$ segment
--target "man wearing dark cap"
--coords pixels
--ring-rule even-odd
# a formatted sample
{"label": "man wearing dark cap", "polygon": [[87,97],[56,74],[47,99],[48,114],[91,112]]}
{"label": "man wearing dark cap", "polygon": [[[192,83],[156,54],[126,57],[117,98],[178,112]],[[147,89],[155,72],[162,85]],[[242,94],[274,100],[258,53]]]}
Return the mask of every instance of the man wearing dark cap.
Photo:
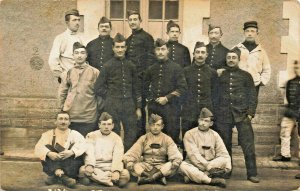
{"label": "man wearing dark cap", "polygon": [[257,176],[256,160],[254,140],[254,135],[251,121],[255,114],[257,103],[257,96],[252,76],[248,72],[241,70],[238,66],[241,52],[238,48],[234,48],[227,53],[226,60],[227,64],[226,69],[220,76],[218,82],[218,93],[219,97],[216,103],[217,108],[215,109],[217,118],[215,130],[220,134],[231,157],[232,155],[232,128],[236,127],[238,131],[238,137],[239,143],[243,151],[247,170],[247,179],[254,183],[258,183],[259,179]]}
{"label": "man wearing dark cap", "polygon": [[185,93],[187,86],[183,70],[180,66],[169,59],[168,56],[169,50],[167,46],[166,42],[161,39],[157,39],[155,42],[155,46],[156,62],[146,70],[145,75],[145,89],[147,89],[147,93],[148,109],[149,113],[154,113],[159,115],[163,117],[165,124],[164,132],[168,135],[174,140],[176,144],[180,144],[179,138],[180,130],[180,124],[178,123],[180,115],[181,107],[180,109],[179,99],[183,93]]}
{"label": "man wearing dark cap", "polygon": [[226,187],[226,183],[223,178],[231,171],[231,159],[221,138],[218,133],[210,129],[213,124],[213,115],[209,109],[203,108],[200,113],[198,120],[198,126],[188,131],[185,135],[183,140],[187,153],[187,157],[185,161],[181,163],[180,167],[180,171],[184,176],[184,180],[187,184],[191,180],[199,184],[203,183],[222,187]]}
{"label": "man wearing dark cap", "polygon": [[191,62],[190,53],[187,47],[180,43],[178,41],[179,36],[181,32],[180,33],[180,29],[179,25],[174,22],[175,21],[170,20],[167,24],[167,34],[169,39],[167,45],[170,50],[169,55],[169,59],[170,59],[184,68],[185,67],[191,65]]}
{"label": "man wearing dark cap", "polygon": [[207,58],[205,62],[208,65],[212,68],[216,70],[217,70],[225,66],[226,64],[226,55],[228,51],[228,50],[220,41],[223,34],[220,26],[210,25],[209,24],[208,35],[209,39],[209,43],[207,46],[208,57]]}
{"label": "man wearing dark cap", "polygon": [[101,17],[100,21],[98,23],[98,27],[99,37],[91,41],[87,44],[88,57],[87,60],[91,66],[95,67],[96,68],[100,71],[105,63],[112,58],[114,54],[112,48],[113,44],[113,40],[110,35],[110,34],[112,27],[111,22],[108,18],[104,17]]}
{"label": "man wearing dark cap", "polygon": [[145,134],[146,130],[145,131],[146,121],[146,111],[145,113],[146,99],[145,88],[143,80],[144,72],[149,66],[153,64],[154,60],[154,46],[153,48],[154,41],[152,36],[141,28],[141,24],[142,20],[139,12],[134,10],[129,10],[127,13],[129,26],[132,30],[132,34],[127,38],[126,43],[128,47],[126,53],[126,57],[133,62],[132,63],[136,65],[138,76],[138,80],[140,81],[142,93],[142,109],[141,107],[142,114],[142,118],[138,122],[138,127],[140,132],[137,134],[141,135]]}
{"label": "man wearing dark cap", "polygon": [[216,95],[217,83],[217,72],[206,64],[204,63],[207,58],[208,54],[206,45],[202,42],[198,42],[195,44],[194,53],[193,52],[194,57],[193,64],[185,68],[184,69],[188,89],[184,95],[184,100],[182,108],[182,115],[181,113],[182,121],[182,138],[186,132],[192,128],[198,125],[198,116],[203,107],[209,108],[213,112],[213,104],[215,101],[214,97]]}
{"label": "man wearing dark cap", "polygon": [[[140,137],[136,143],[124,154],[123,160],[127,168],[133,175],[138,177],[138,183],[139,185],[153,182],[157,180],[161,182],[163,185],[167,185],[166,177],[171,176],[175,174],[182,160],[182,156],[173,140],[167,135],[161,132],[164,127],[164,123],[162,117],[152,113],[149,117],[149,124],[150,132]],[[140,160],[143,155],[142,161]]]}
{"label": "man wearing dark cap", "polygon": [[259,33],[258,32],[258,25],[256,21],[250,21],[244,23],[244,29],[243,27],[244,32],[245,40],[243,43],[239,43],[239,44],[235,46],[241,50],[241,54],[239,66],[242,70],[244,70],[248,72],[252,75],[258,96],[259,91],[259,87],[265,85],[269,82],[271,74],[271,68],[268,56],[266,52],[261,46],[261,45],[256,43],[257,37]]}
{"label": "man wearing dark cap", "polygon": [[64,32],[55,37],[52,48],[50,53],[48,62],[51,70],[56,78],[58,78],[58,81],[60,84],[61,80],[61,75],[64,71],[68,71],[70,68],[74,67],[73,50],[73,45],[76,41],[77,42],[83,43],[80,35],[77,33],[80,25],[80,16],[78,10],[74,9],[70,10],[65,13],[65,21],[67,26],[67,30]]}
{"label": "man wearing dark cap", "polygon": [[73,69],[72,67],[69,71],[65,71],[61,76],[62,81],[59,88],[58,95],[59,93],[60,106],[63,111],[67,111],[70,115],[71,122],[70,129],[75,130],[79,132],[84,136],[88,133],[97,129],[98,129],[97,119],[99,115],[97,108],[97,98],[94,89],[94,85],[97,79],[100,71],[86,63],[87,53],[86,47],[76,41],[73,46],[73,54],[75,63]]}
{"label": "man wearing dark cap", "polygon": [[137,138],[137,119],[140,119],[141,115],[141,95],[138,83],[136,66],[129,60],[125,58],[125,52],[127,48],[126,44],[126,40],[123,35],[118,33],[114,38],[113,45],[114,57],[104,64],[98,79],[95,85],[95,90],[98,96],[100,96],[105,99],[105,106],[104,110],[112,115],[115,123],[114,131],[120,135],[121,128],[119,123],[122,122],[124,130],[124,140],[125,152],[133,145]]}

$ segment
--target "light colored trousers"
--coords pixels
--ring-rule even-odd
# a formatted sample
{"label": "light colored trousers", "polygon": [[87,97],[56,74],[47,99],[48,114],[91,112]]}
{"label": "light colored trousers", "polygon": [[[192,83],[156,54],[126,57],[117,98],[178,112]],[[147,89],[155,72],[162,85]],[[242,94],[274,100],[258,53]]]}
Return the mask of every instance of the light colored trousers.
{"label": "light colored trousers", "polygon": [[132,172],[132,175],[137,176],[141,176],[142,172],[146,170],[147,171],[151,171],[154,167],[158,169],[162,172],[163,176],[166,177],[171,176],[175,174],[177,169],[172,169],[172,163],[170,162],[164,163],[162,164],[152,165],[148,163],[144,162],[139,162],[141,163],[136,163],[134,166],[134,172]]}
{"label": "light colored trousers", "polygon": [[[290,146],[291,139],[291,135],[293,130],[296,126],[297,123],[296,123],[295,119],[286,117],[283,117],[281,123],[280,137],[281,141],[281,155],[285,157],[291,157]],[[300,140],[299,142],[299,158],[300,156]]]}

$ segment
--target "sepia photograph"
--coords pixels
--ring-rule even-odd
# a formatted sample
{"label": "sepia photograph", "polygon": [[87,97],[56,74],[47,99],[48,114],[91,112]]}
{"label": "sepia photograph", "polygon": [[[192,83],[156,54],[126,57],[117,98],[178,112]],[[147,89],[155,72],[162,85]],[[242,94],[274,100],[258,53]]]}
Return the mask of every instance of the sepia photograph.
{"label": "sepia photograph", "polygon": [[156,191],[300,191],[300,0],[0,0],[0,191],[133,191],[137,190]]}

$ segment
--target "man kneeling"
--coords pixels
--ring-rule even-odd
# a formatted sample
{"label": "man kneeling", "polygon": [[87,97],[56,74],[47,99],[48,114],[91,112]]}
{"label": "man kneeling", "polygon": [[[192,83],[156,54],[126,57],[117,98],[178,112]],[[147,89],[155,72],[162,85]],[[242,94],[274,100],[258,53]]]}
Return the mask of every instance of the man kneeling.
{"label": "man kneeling", "polygon": [[67,112],[62,111],[57,114],[56,121],[56,128],[43,133],[40,139],[35,147],[35,154],[41,159],[43,167],[43,171],[49,176],[45,182],[48,186],[54,184],[61,182],[66,186],[72,188],[76,185],[76,180],[80,166],[83,165],[83,158],[82,154],[86,151],[86,145],[84,137],[78,132],[74,130],[69,129],[70,122],[70,118]]}
{"label": "man kneeling", "polygon": [[[138,177],[138,184],[140,185],[154,182],[158,180],[164,185],[168,184],[165,177],[167,177],[175,174],[179,166],[182,161],[182,156],[173,140],[168,136],[160,131],[164,128],[163,119],[159,116],[152,113],[149,119],[150,132],[140,137],[136,143],[126,152],[123,159],[125,163],[127,168],[133,175]],[[143,158],[141,161],[141,156]]]}
{"label": "man kneeling", "polygon": [[222,187],[226,187],[226,183],[224,179],[231,170],[231,159],[227,150],[220,136],[214,131],[209,128],[213,125],[213,114],[206,108],[202,108],[198,121],[199,125],[186,133],[183,140],[187,154],[186,160],[181,163],[180,167],[180,171],[184,176],[184,180],[187,184],[191,180],[197,183],[203,183]]}
{"label": "man kneeling", "polygon": [[91,179],[94,182],[108,186],[118,185],[120,187],[124,187],[128,183],[130,179],[130,175],[128,170],[124,169],[122,160],[124,153],[124,148],[121,137],[112,131],[114,125],[113,120],[111,115],[104,111],[99,118],[99,124],[100,130],[95,131],[87,134],[86,139],[88,146],[85,159],[85,165],[80,168],[80,172],[79,176],[81,184],[88,185]]}

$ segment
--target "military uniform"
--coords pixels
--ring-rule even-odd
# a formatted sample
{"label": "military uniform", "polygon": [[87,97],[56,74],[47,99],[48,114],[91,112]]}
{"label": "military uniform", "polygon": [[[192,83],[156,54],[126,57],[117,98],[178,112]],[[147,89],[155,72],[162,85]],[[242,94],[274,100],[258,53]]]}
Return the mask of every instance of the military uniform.
{"label": "military uniform", "polygon": [[120,135],[120,122],[121,120],[124,128],[124,140],[125,150],[128,150],[133,144],[136,140],[137,136],[137,124],[136,109],[141,107],[141,101],[140,90],[138,86],[136,67],[132,62],[126,59],[119,59],[114,57],[105,64],[102,69],[101,74],[97,80],[95,86],[95,90],[97,94],[105,99],[105,105],[104,110],[113,116],[115,126],[113,130]]}
{"label": "military uniform", "polygon": [[231,68],[226,66],[226,69],[219,78],[218,93],[219,97],[216,104],[218,107],[216,108],[217,120],[216,130],[221,136],[231,157],[232,154],[232,128],[236,126],[238,133],[238,139],[244,153],[248,178],[257,176],[256,161],[254,139],[254,135],[251,122],[247,115],[254,116],[257,104],[257,99],[256,92],[252,77],[249,73],[242,70],[237,67]]}
{"label": "military uniform", "polygon": [[[187,86],[183,70],[179,65],[168,59],[169,60],[163,61],[157,61],[153,66],[149,67],[145,74],[145,86],[147,90],[148,109],[150,114],[152,113],[160,115],[163,119],[165,123],[165,128],[162,130],[173,139],[178,145],[179,143],[180,124],[178,123],[178,119],[180,116],[180,106],[178,102],[178,98],[186,91]],[[158,97],[163,97],[167,97],[168,101],[166,105],[161,105],[155,101]]]}
{"label": "military uniform", "polygon": [[184,67],[192,65],[191,64],[191,62],[190,53],[187,47],[177,41],[168,41],[167,46],[170,50],[169,55],[169,59],[180,65],[180,66],[184,68]]}
{"label": "military uniform", "polygon": [[226,55],[228,51],[228,49],[220,43],[215,46],[214,46],[211,44],[206,45],[208,53],[208,56],[205,62],[206,62],[207,66],[208,65],[212,68],[216,70],[221,68],[225,66],[226,66]]}
{"label": "military uniform", "polygon": [[213,96],[216,96],[217,84],[217,72],[209,67],[208,65],[204,64],[200,66],[194,64],[185,68],[184,67],[184,71],[188,88],[188,89],[184,95],[184,102],[182,108],[182,115],[181,113],[182,121],[182,135],[184,136],[185,132],[186,132],[192,128],[197,126],[198,122],[198,117],[201,110],[205,107],[212,111],[213,111],[213,104],[215,100]]}
{"label": "military uniform", "polygon": [[101,70],[104,64],[113,57],[114,54],[112,49],[113,43],[113,39],[108,35],[104,36],[100,36],[97,38],[93,40],[88,43],[86,48],[87,48],[88,55],[87,60],[91,66],[92,66],[98,69],[99,70]]}
{"label": "military uniform", "polygon": [[127,38],[126,43],[127,47],[126,56],[128,59],[132,61],[132,63],[136,65],[138,75],[140,83],[141,83],[142,95],[142,119],[138,122],[138,126],[140,130],[139,134],[141,135],[145,134],[146,130],[145,131],[146,121],[146,114],[145,110],[146,102],[146,95],[144,91],[145,89],[143,79],[143,75],[145,71],[149,66],[153,64],[154,60],[154,41],[153,37],[142,29],[138,30],[133,30],[131,35]]}

